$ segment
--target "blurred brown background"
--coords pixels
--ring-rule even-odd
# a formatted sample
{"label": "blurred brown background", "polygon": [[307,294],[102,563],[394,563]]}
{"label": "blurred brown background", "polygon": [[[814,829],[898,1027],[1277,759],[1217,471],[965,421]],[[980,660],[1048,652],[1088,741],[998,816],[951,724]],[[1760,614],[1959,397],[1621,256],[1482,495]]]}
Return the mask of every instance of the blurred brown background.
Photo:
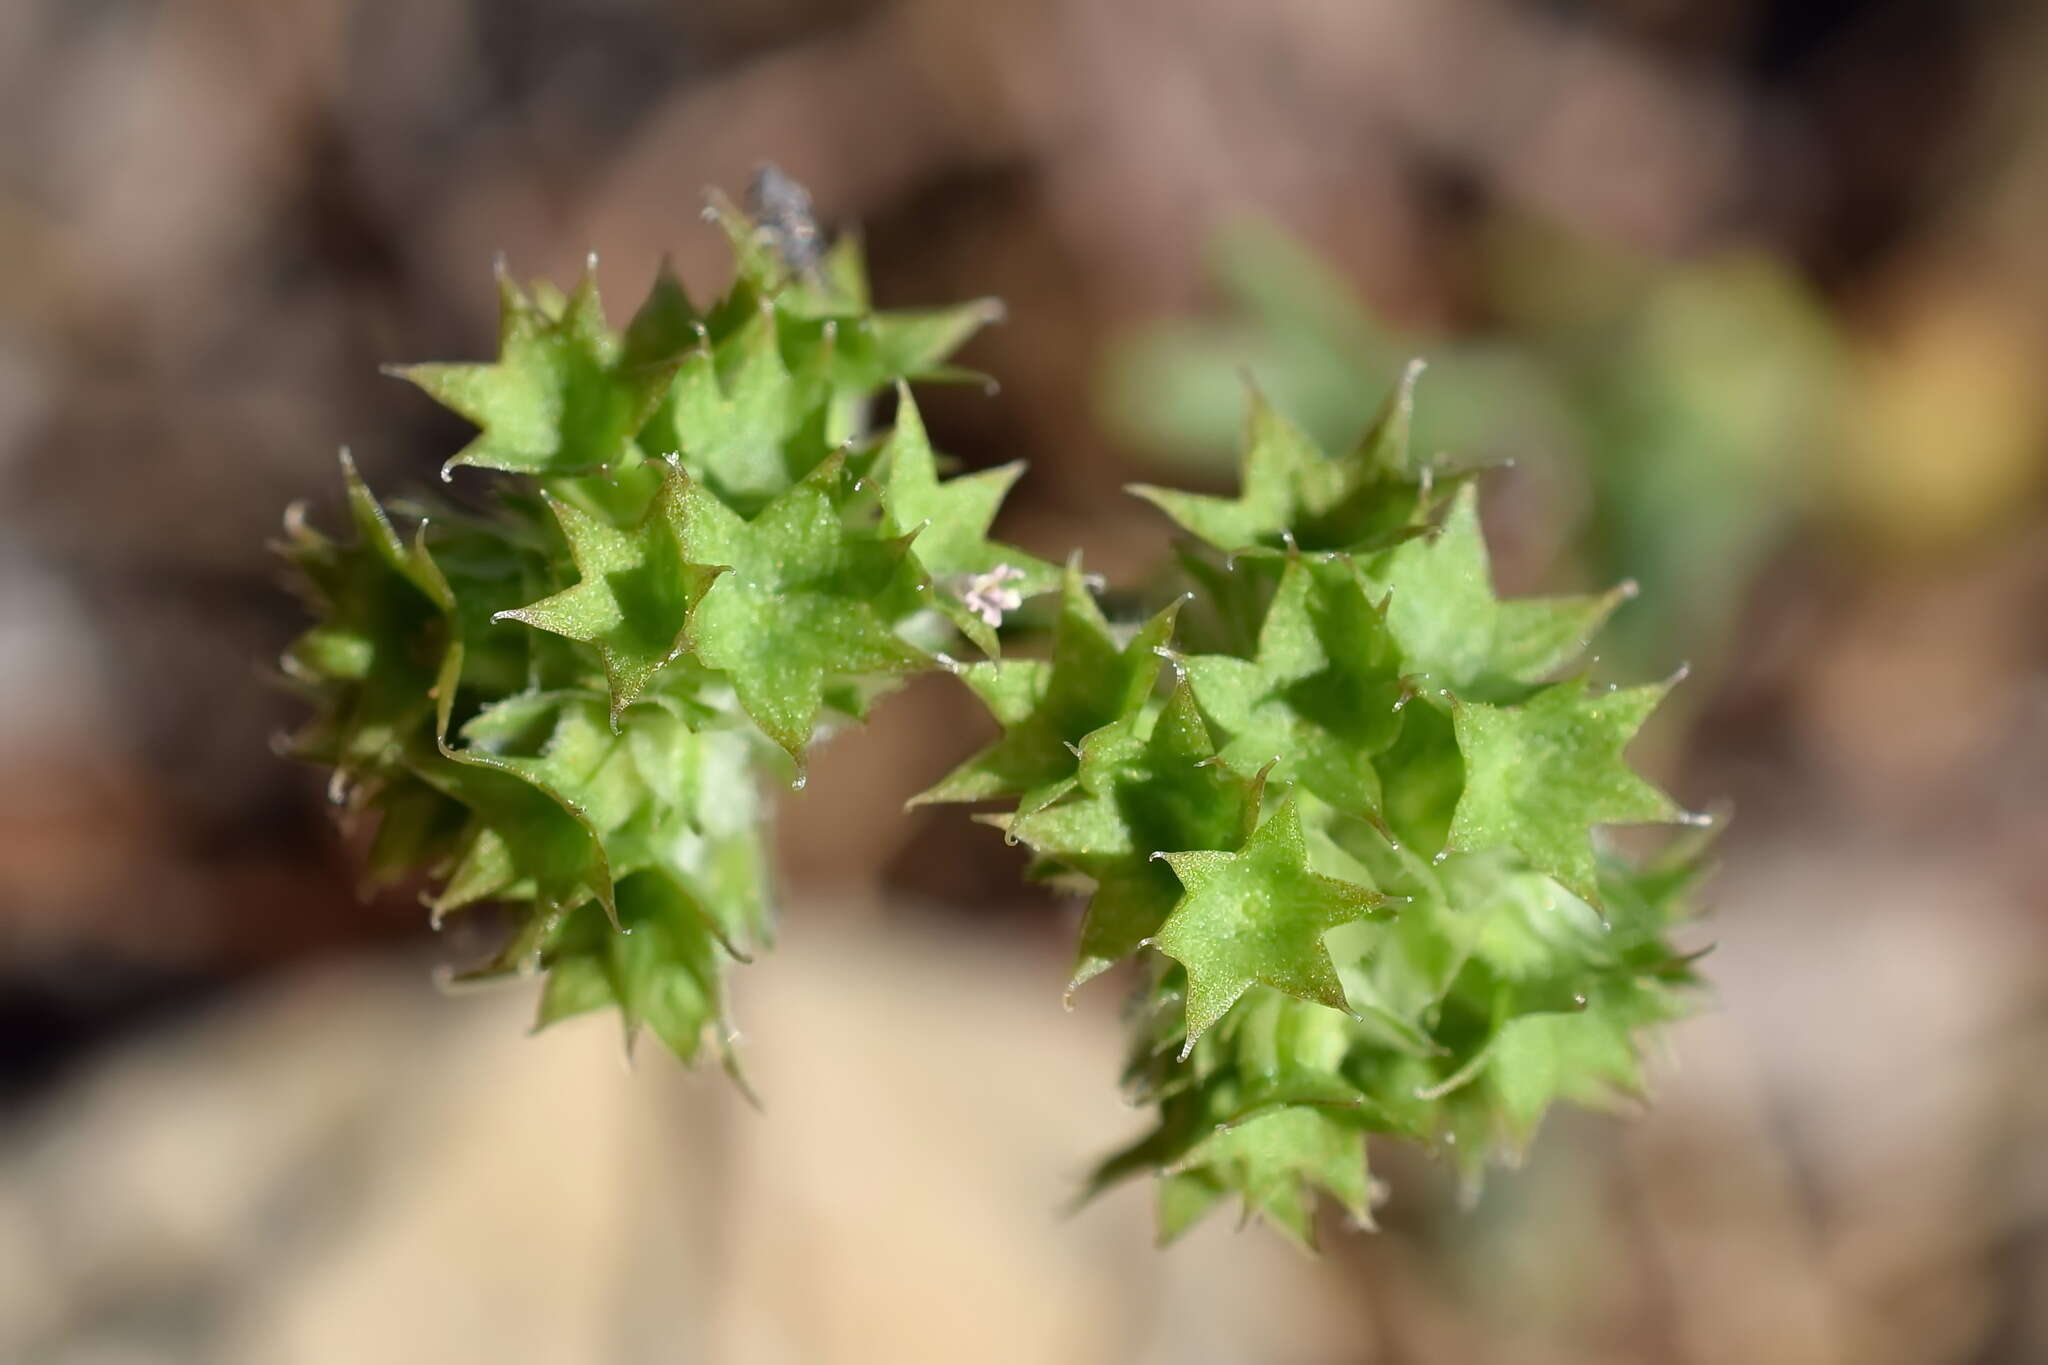
{"label": "blurred brown background", "polygon": [[[2048,17],[2020,0],[1428,0],[405,0],[15,0],[0,16],[0,1359],[23,1362],[745,1360],[2015,1362],[2048,1360],[2048,301]],[[332,514],[344,442],[381,489],[425,482],[462,431],[375,365],[488,352],[492,258],[565,279],[591,247],[618,315],[669,249],[702,295],[722,281],[723,249],[696,209],[770,157],[810,185],[827,220],[863,230],[885,304],[1001,294],[1012,315],[965,356],[1003,387],[930,395],[934,436],[973,466],[1029,458],[1007,534],[1135,584],[1166,538],[1120,484],[1224,479],[1243,366],[1330,441],[1356,429],[1408,354],[1424,354],[1423,430],[1461,454],[1514,462],[1489,482],[1499,577],[1514,589],[1640,578],[1606,665],[1633,678],[1695,668],[1641,755],[1690,803],[1734,802],[1709,924],[1716,1008],[1673,1038],[1657,1110],[1634,1124],[1567,1115],[1473,1212],[1419,1160],[1376,1153],[1393,1193],[1377,1237],[1332,1234],[1319,1263],[1220,1225],[1155,1258],[1137,1192],[1063,1223],[1055,1213],[1088,1156],[1119,1133],[1113,986],[1069,1017],[1056,1004],[1071,909],[1022,889],[999,837],[948,812],[895,809],[980,734],[943,680],[832,745],[782,823],[788,946],[738,985],[765,1116],[651,1054],[623,1073],[604,1020],[526,1042],[521,992],[442,1000],[425,975],[451,952],[402,898],[362,905],[315,776],[269,754],[294,707],[264,676],[297,621],[263,546],[292,497]]]}

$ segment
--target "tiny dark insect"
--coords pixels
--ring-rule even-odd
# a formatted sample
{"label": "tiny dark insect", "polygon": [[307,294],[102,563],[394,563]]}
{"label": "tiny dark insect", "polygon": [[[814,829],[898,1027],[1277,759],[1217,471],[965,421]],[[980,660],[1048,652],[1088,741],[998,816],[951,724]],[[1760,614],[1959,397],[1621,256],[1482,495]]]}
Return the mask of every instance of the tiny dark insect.
{"label": "tiny dark insect", "polygon": [[771,163],[763,163],[757,170],[747,193],[747,210],[761,236],[792,272],[808,276],[816,271],[823,257],[825,240],[814,213],[811,195],[802,184]]}

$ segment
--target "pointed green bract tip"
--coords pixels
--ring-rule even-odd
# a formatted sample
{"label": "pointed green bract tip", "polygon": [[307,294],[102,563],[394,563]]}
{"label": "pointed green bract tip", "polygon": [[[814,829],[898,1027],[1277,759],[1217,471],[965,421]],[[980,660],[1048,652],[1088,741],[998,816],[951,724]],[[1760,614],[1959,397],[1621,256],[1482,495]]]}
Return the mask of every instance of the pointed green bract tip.
{"label": "pointed green bract tip", "polygon": [[1442,491],[1435,466],[1415,459],[1410,448],[1411,413],[1422,363],[1410,364],[1371,427],[1356,446],[1332,458],[1255,387],[1250,388],[1237,495],[1229,498],[1136,484],[1131,491],[1159,508],[1190,536],[1217,551],[1233,554],[1304,550],[1320,553],[1366,554],[1397,543],[1425,523]]}

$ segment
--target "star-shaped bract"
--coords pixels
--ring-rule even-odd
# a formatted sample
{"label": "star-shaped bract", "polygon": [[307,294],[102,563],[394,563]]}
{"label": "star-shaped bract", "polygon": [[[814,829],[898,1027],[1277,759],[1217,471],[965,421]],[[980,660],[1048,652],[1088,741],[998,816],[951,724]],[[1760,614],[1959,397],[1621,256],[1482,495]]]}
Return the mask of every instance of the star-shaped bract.
{"label": "star-shaped bract", "polygon": [[1066,568],[1050,661],[1007,660],[969,665],[958,670],[1003,727],[1004,735],[915,799],[912,804],[1019,798],[1021,815],[1063,795],[1079,769],[1075,749],[1088,734],[1136,711],[1153,691],[1162,661],[1158,652],[1170,638],[1178,603],[1169,606],[1140,627],[1122,647],[1118,645],[1076,562]]}
{"label": "star-shaped bract", "polygon": [[1625,747],[1668,690],[1665,684],[1610,691],[1590,691],[1575,679],[1546,688],[1516,706],[1460,703],[1452,715],[1467,778],[1452,820],[1448,844],[1455,851],[1510,847],[1583,899],[1596,903],[1600,891],[1589,827],[1600,824],[1676,821],[1684,814],[1670,798],[1635,774],[1624,760]]}
{"label": "star-shaped bract", "polygon": [[1310,869],[1298,808],[1290,794],[1237,853],[1201,851],[1162,854],[1186,892],[1154,940],[1155,947],[1187,968],[1186,1051],[1248,990],[1259,984],[1339,1010],[1348,1010],[1344,992],[1322,936],[1329,929],[1368,916],[1387,900],[1372,889],[1320,875]]}
{"label": "star-shaped bract", "polygon": [[[599,830],[574,799],[538,777],[530,766],[485,744],[458,744],[450,726],[463,669],[463,646],[459,641],[446,649],[432,693],[435,706],[434,750],[415,754],[409,764],[418,777],[470,811],[456,858],[438,893],[428,900],[437,923],[444,914],[492,898],[527,900],[535,904],[524,939],[542,934],[570,910],[594,898],[616,923],[612,876]],[[487,707],[464,730],[488,731],[492,712]]]}
{"label": "star-shaped bract", "polygon": [[786,363],[778,339],[778,317],[775,307],[765,301],[748,311],[735,329],[712,344],[695,346],[683,357],[669,391],[639,434],[640,446],[651,455],[673,455],[692,477],[706,484],[730,505],[749,513],[789,487],[829,454],[821,433],[803,440],[807,425],[825,400],[816,386],[799,380]]}
{"label": "star-shaped bract", "polygon": [[1159,928],[1182,894],[1179,881],[1153,853],[1202,849],[1227,850],[1240,848],[1256,820],[1258,784],[1211,760],[1216,751],[1185,680],[1177,686],[1144,734],[1144,713],[1135,713],[1094,732],[1082,740],[1077,788],[1060,801],[1009,821],[1007,835],[1097,882],[1083,921],[1070,990],[1132,953]]}
{"label": "star-shaped bract", "polygon": [[702,485],[685,477],[682,492],[682,546],[685,562],[727,567],[690,613],[686,645],[702,663],[729,676],[741,706],[765,734],[801,765],[828,687],[848,678],[906,673],[928,665],[926,656],[896,635],[873,604],[901,588],[916,566],[906,564],[907,541],[852,524],[846,510],[852,495],[842,456],[835,455],[766,506],[752,521],[744,519]]}
{"label": "star-shaped bract", "polygon": [[595,692],[519,693],[485,707],[462,727],[463,755],[490,758],[499,770],[517,776],[553,795],[597,833],[604,846],[608,872],[617,879],[655,860],[643,831],[628,828],[645,815],[668,815],[660,790],[665,774],[649,770],[648,756],[673,764],[687,759],[675,750],[673,738],[688,734],[676,718],[661,708],[637,720],[631,737],[610,726],[605,701]]}
{"label": "star-shaped bract", "polygon": [[569,547],[580,582],[526,606],[501,612],[497,616],[594,645],[602,658],[610,691],[612,728],[663,666],[682,652],[689,615],[722,571],[720,567],[690,563],[683,551],[684,475],[665,467],[659,492],[639,524],[619,528],[575,504],[551,497],[548,501]]}
{"label": "star-shaped bract", "polygon": [[1412,363],[1360,444],[1337,460],[1326,456],[1311,438],[1254,389],[1243,447],[1240,493],[1232,499],[1139,485],[1131,490],[1152,502],[1189,533],[1226,553],[1291,547],[1332,551],[1372,548],[1405,529],[1426,510],[1432,471],[1412,469],[1408,448],[1414,384],[1422,367]]}
{"label": "star-shaped bract", "polygon": [[1003,572],[1010,590],[1022,599],[1056,588],[1061,572],[1054,566],[987,537],[1005,495],[1023,469],[1021,462],[941,481],[927,431],[907,384],[899,383],[895,425],[884,447],[881,492],[886,528],[899,535],[917,534],[911,552],[934,582],[940,605],[960,629],[986,653],[996,653],[995,629],[963,603],[963,584],[986,574]]}
{"label": "star-shaped bract", "polygon": [[700,337],[699,322],[670,271],[665,266],[652,293],[622,339],[608,328],[591,269],[555,313],[522,292],[501,269],[499,277],[501,312],[498,360],[488,363],[437,363],[387,367],[481,428],[479,435],[448,461],[448,467],[473,466],[543,477],[571,475],[628,465],[641,458],[633,439],[661,401],[684,358]]}
{"label": "star-shaped bract", "polygon": [[723,1016],[722,956],[718,938],[710,920],[683,882],[666,870],[652,869],[621,879],[618,886],[619,928],[615,929],[589,907],[574,913],[541,954],[549,975],[536,1018],[537,1028],[605,1006],[617,1006],[629,1045],[643,1026],[686,1063],[695,1060],[705,1036]]}
{"label": "star-shaped bract", "polygon": [[1313,1247],[1313,1189],[1328,1191],[1361,1225],[1370,1223],[1370,1193],[1362,1118],[1358,1112],[1324,1106],[1293,1105],[1266,1112],[1215,1132],[1203,1139],[1165,1179],[1169,1182],[1198,1179],[1194,1187],[1161,1192],[1163,1212],[1176,1215],[1162,1220],[1161,1241],[1169,1241],[1207,1211],[1209,1204],[1229,1190],[1240,1192],[1247,1212],[1262,1215],[1304,1247]]}
{"label": "star-shaped bract", "polygon": [[1367,572],[1389,594],[1387,621],[1399,646],[1405,672],[1432,686],[1496,701],[1549,678],[1574,661],[1615,608],[1635,591],[1628,583],[1603,595],[1497,600],[1493,592],[1488,552],[1479,523],[1476,490],[1470,484],[1461,489],[1441,526],[1432,536],[1411,540],[1387,552]]}
{"label": "star-shaped bract", "polygon": [[546,921],[595,898],[611,913],[612,886],[598,833],[562,798],[486,754],[450,748],[439,763],[422,761],[417,769],[424,780],[471,811],[457,860],[441,889],[429,901],[437,922],[443,915],[489,899],[532,900],[539,918]]}
{"label": "star-shaped bract", "polygon": [[1288,561],[1259,633],[1256,658],[1249,660],[1220,655],[1192,656],[1183,662],[1202,710],[1225,736],[1223,759],[1242,774],[1273,766],[1274,781],[1296,781],[1340,808],[1357,813],[1377,813],[1381,789],[1371,759],[1393,742],[1400,724],[1399,706],[1405,692],[1387,624],[1349,560],[1315,563],[1296,556]]}

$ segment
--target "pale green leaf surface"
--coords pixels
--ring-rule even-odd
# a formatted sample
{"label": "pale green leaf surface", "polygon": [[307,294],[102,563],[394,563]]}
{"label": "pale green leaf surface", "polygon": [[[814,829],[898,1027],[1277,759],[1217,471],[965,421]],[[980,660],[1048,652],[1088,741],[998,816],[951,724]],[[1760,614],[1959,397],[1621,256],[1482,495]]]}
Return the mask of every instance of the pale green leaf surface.
{"label": "pale green leaf surface", "polygon": [[1387,594],[1387,621],[1399,648],[1403,669],[1421,685],[1488,700],[1509,699],[1573,664],[1610,614],[1634,592],[1628,584],[1599,596],[1497,600],[1494,594],[1489,558],[1479,524],[1476,490],[1469,483],[1454,499],[1448,515],[1432,535],[1408,541],[1381,556],[1369,572],[1376,585]]}
{"label": "pale green leaf surface", "polygon": [[1636,775],[1623,758],[1623,750],[1668,689],[1661,685],[1611,691],[1589,691],[1581,681],[1567,681],[1545,689],[1514,707],[1465,702],[1454,709],[1453,720],[1467,778],[1449,832],[1450,847],[1469,851],[1501,846],[1515,850],[1582,899],[1598,899],[1597,868],[1589,830],[1599,824],[1676,821],[1684,814],[1670,798]]}
{"label": "pale green leaf surface", "polygon": [[1189,533],[1217,549],[1229,552],[1288,549],[1352,551],[1375,548],[1398,536],[1427,512],[1434,471],[1413,467],[1409,444],[1414,385],[1421,365],[1411,365],[1368,432],[1355,448],[1333,459],[1254,388],[1243,441],[1239,494],[1230,498],[1138,485],[1131,490],[1158,507]]}
{"label": "pale green leaf surface", "polygon": [[1181,895],[1179,881],[1154,853],[1202,849],[1230,850],[1242,846],[1257,816],[1257,784],[1212,761],[1216,751],[1184,680],[1153,719],[1136,713],[1094,731],[1082,741],[1076,790],[1056,803],[1018,816],[1006,827],[1010,837],[1096,881],[1083,922],[1070,986],[1078,986],[1133,952],[1158,929]]}
{"label": "pale green leaf surface", "polygon": [[906,543],[850,524],[844,509],[850,495],[841,460],[833,456],[748,522],[701,485],[688,481],[682,490],[682,547],[687,562],[726,567],[690,614],[687,645],[702,663],[729,676],[745,712],[801,765],[829,685],[849,675],[906,673],[927,666],[927,657],[895,635],[873,605],[902,580]]}
{"label": "pale green leaf surface", "polygon": [[1202,709],[1225,737],[1223,760],[1247,775],[1272,766],[1273,781],[1298,781],[1320,797],[1347,811],[1378,812],[1381,792],[1372,757],[1393,742],[1400,724],[1399,706],[1404,694],[1387,626],[1354,570],[1343,561],[1317,565],[1295,558],[1287,564],[1260,631],[1254,660],[1194,655],[1183,663]]}
{"label": "pale green leaf surface", "polygon": [[683,652],[688,617],[724,567],[689,563],[683,548],[684,476],[665,468],[661,491],[640,524],[618,528],[567,502],[550,501],[580,578],[575,585],[531,604],[497,613],[506,619],[596,646],[603,663],[611,694],[611,720],[615,729],[624,710],[637,700],[657,672]]}
{"label": "pale green leaf surface", "polygon": [[500,355],[495,362],[417,364],[389,369],[480,428],[479,434],[447,463],[539,476],[567,475],[627,465],[640,458],[634,437],[659,404],[685,354],[689,329],[678,321],[678,298],[659,287],[650,305],[655,311],[634,321],[632,348],[626,349],[606,325],[593,276],[588,271],[554,318],[501,275]]}
{"label": "pale green leaf surface", "polygon": [[1253,985],[1263,985],[1341,1011],[1349,1008],[1322,936],[1327,930],[1375,912],[1386,900],[1374,890],[1318,875],[1309,869],[1298,809],[1286,799],[1237,853],[1200,851],[1162,854],[1186,892],[1155,938],[1156,947],[1188,969],[1187,1030],[1190,1045]]}

